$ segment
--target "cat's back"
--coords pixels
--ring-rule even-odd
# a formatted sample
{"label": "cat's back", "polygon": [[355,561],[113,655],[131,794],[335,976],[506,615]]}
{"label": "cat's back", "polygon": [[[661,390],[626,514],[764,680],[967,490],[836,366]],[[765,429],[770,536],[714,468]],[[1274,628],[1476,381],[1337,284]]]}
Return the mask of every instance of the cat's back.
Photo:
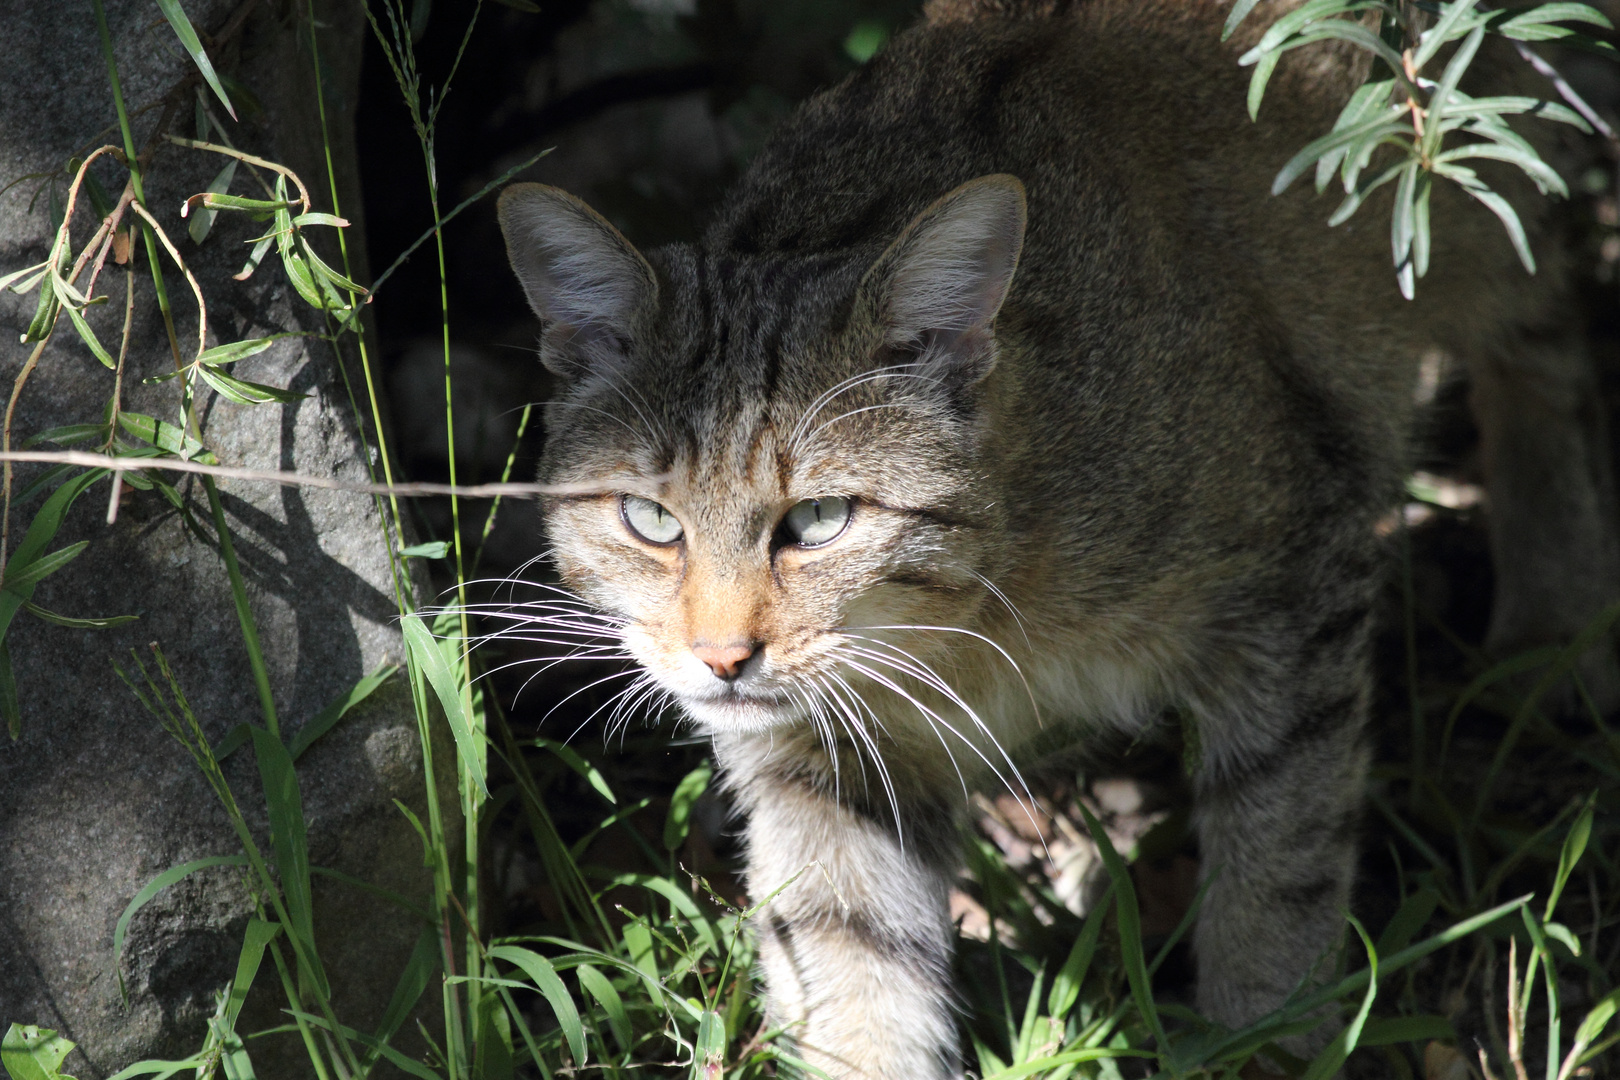
{"label": "cat's back", "polygon": [[[1010,306],[1045,322],[1082,304],[1089,319],[1128,319],[1145,303],[1159,314],[1223,307],[1239,325],[1264,317],[1302,337],[1293,351],[1309,353],[1351,329],[1422,348],[1426,338],[1465,338],[1556,293],[1557,269],[1528,284],[1495,220],[1441,184],[1435,197],[1435,253],[1420,311],[1400,298],[1388,260],[1387,191],[1376,194],[1349,225],[1328,229],[1336,193],[1317,196],[1304,181],[1279,198],[1269,193],[1273,176],[1295,151],[1327,130],[1366,68],[1356,51],[1327,44],[1290,54],[1274,76],[1258,124],[1244,110],[1249,71],[1236,63],[1247,42],[1283,4],[1263,4],[1233,42],[1220,41],[1228,5],[1210,0],[933,0],[924,19],[842,84],[816,97],[783,125],[729,197],[706,238],[708,248],[750,254],[880,248],[923,207],[961,183],[992,172],[1016,174],[1029,194],[1029,231]],[[1532,233],[1542,199],[1526,198],[1508,175],[1506,193],[1526,207]]]}

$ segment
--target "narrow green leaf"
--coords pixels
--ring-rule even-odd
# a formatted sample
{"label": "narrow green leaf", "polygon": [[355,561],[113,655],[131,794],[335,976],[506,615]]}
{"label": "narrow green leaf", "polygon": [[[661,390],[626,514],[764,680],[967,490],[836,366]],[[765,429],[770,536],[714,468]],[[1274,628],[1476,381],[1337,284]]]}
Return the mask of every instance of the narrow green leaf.
{"label": "narrow green leaf", "polygon": [[1563,179],[1532,150],[1525,150],[1517,147],[1485,143],[1473,143],[1437,154],[1434,159],[1437,164],[1448,164],[1459,160],[1476,159],[1500,160],[1515,164],[1528,175],[1542,193],[1555,192],[1564,197],[1569,193]]}
{"label": "narrow green leaf", "polygon": [[465,708],[457,678],[419,615],[413,613],[403,616],[401,622],[405,641],[410,655],[433,688],[450,725],[462,764],[485,799],[490,798],[481,761],[479,737]]}
{"label": "narrow green leaf", "polygon": [[1416,193],[1413,200],[1412,241],[1412,254],[1416,277],[1425,277],[1429,265],[1431,245],[1430,214],[1430,195],[1432,188],[1431,174],[1423,172],[1416,181]]}
{"label": "narrow green leaf", "polygon": [[258,338],[244,340],[216,346],[208,349],[198,356],[198,360],[204,364],[220,365],[232,363],[263,352],[276,342],[283,339],[310,336],[304,333],[292,332],[284,332]]}
{"label": "narrow green leaf", "polygon": [[225,1009],[224,1017],[227,1029],[234,1029],[234,1025],[258,971],[266,948],[269,944],[282,930],[281,924],[250,917],[247,925],[235,975],[231,985],[231,991]]}
{"label": "narrow green leaf", "polygon": [[[1346,130],[1367,120],[1389,104],[1389,98],[1395,84],[1393,79],[1366,82],[1354,92],[1333,125],[1332,131],[1338,132]],[[1348,147],[1343,147],[1325,152],[1317,161],[1316,189],[1319,193],[1324,191],[1334,171],[1345,157]]]}
{"label": "narrow green leaf", "polygon": [[1360,206],[1367,196],[1377,189],[1398,178],[1408,164],[1404,161],[1392,166],[1372,180],[1361,184],[1347,196],[1328,221],[1329,226],[1336,226],[1349,219]]}
{"label": "narrow green leaf", "polygon": [[690,827],[690,815],[696,801],[707,789],[713,774],[712,768],[707,765],[702,765],[688,773],[680,782],[672,795],[663,833],[663,842],[666,850],[675,851],[684,843]]}
{"label": "narrow green leaf", "polygon": [[1398,178],[1391,224],[1391,240],[1392,256],[1402,294],[1408,301],[1414,297],[1415,283],[1411,253],[1415,209],[1414,205],[1416,181],[1421,164],[1415,160],[1407,163]]}
{"label": "narrow green leaf", "polygon": [[21,729],[20,705],[8,645],[4,640],[0,638],[0,717],[4,718],[10,738],[14,742],[20,739]]}
{"label": "narrow green leaf", "polygon": [[1296,153],[1274,178],[1271,191],[1274,196],[1285,190],[1309,167],[1323,155],[1331,151],[1349,146],[1364,139],[1399,133],[1403,129],[1394,119],[1404,114],[1406,106],[1391,106],[1367,119],[1314,140]]}
{"label": "narrow green leaf", "polygon": [[126,907],[116,923],[113,942],[115,971],[117,975],[121,992],[127,1002],[127,995],[122,978],[121,961],[122,946],[130,923],[135,914],[161,891],[199,870],[220,866],[248,866],[247,855],[234,855],[209,857],[192,861],[170,869],[160,874],[139,891]]}
{"label": "narrow green leaf", "polygon": [[255,272],[273,242],[274,236],[267,236],[255,242],[247,261],[239,272],[233,276],[234,280],[245,281]]}
{"label": "narrow green leaf", "polygon": [[300,214],[291,220],[292,225],[299,228],[310,225],[323,225],[341,228],[349,227],[350,222],[346,219],[332,214],[312,211]]}
{"label": "narrow green leaf", "polygon": [[1509,203],[1503,197],[1486,186],[1471,170],[1467,170],[1466,179],[1459,169],[1446,163],[1437,163],[1435,167],[1436,172],[1457,182],[1468,194],[1491,210],[1501,221],[1523,265],[1529,273],[1535,273],[1536,265],[1525,231],[1517,214]]}
{"label": "narrow green leaf", "polygon": [[437,559],[444,558],[448,552],[450,546],[447,541],[434,541],[414,545],[401,549],[399,553],[401,557],[406,558],[416,557],[430,559]]}
{"label": "narrow green leaf", "polygon": [[643,974],[644,984],[655,1007],[662,1009],[664,1005],[662,994],[659,989],[661,976],[650,929],[644,919],[637,917],[625,925],[621,933],[627,955],[634,966]]}
{"label": "narrow green leaf", "polygon": [[575,971],[583,992],[587,993],[598,1002],[607,1018],[615,1039],[622,1051],[628,1052],[633,1044],[633,1030],[621,998],[617,991],[601,972],[588,963],[581,963]]}
{"label": "narrow green leaf", "polygon": [[[44,276],[47,263],[38,263],[13,272],[0,277],[0,290],[10,289],[19,294],[24,294],[41,281]],[[34,275],[28,282],[18,285],[14,283],[29,275]]]}
{"label": "narrow green leaf", "polygon": [[58,300],[66,311],[77,333],[99,361],[110,370],[116,370],[116,362],[102,345],[80,310],[72,301],[69,295],[70,287],[60,278],[53,274],[51,278],[52,287],[58,292]]}
{"label": "narrow green leaf", "polygon": [[1598,1001],[1588,1013],[1577,1030],[1576,1041],[1583,1046],[1589,1045],[1597,1039],[1620,1008],[1620,988],[1616,988]]}
{"label": "narrow green leaf", "polygon": [[586,1046],[582,1024],[574,1002],[551,963],[544,957],[530,950],[510,945],[496,945],[487,952],[491,959],[504,961],[517,967],[530,978],[550,1005],[567,1040],[577,1068],[587,1063]]}
{"label": "narrow green leaf", "polygon": [[72,629],[106,629],[136,621],[140,617],[132,615],[101,618],[76,618],[65,616],[49,611],[30,601],[24,601],[23,609],[46,622]]}
{"label": "narrow green leaf", "polygon": [[288,749],[292,759],[296,761],[308,747],[330,730],[348,712],[365,700],[395,673],[399,670],[398,665],[382,664],[376,671],[360,680],[352,687],[329,703],[300,729],[290,742]]}
{"label": "narrow green leaf", "polygon": [[1267,84],[1281,57],[1281,52],[1270,52],[1261,56],[1255,65],[1255,69],[1252,75],[1247,95],[1247,108],[1251,121],[1257,121],[1259,111]]}
{"label": "narrow green leaf", "polygon": [[108,433],[108,424],[80,424],[66,425],[45,430],[31,437],[22,444],[25,448],[48,442],[62,446],[70,446],[85,442],[104,440]]}
{"label": "narrow green leaf", "polygon": [[[1477,5],[1478,0],[1456,0],[1446,5],[1440,17],[1430,29],[1425,31],[1413,56],[1413,69],[1420,72],[1443,46],[1457,36],[1460,29],[1459,24]],[[1470,32],[1483,35],[1485,27],[1481,26]],[[1459,47],[1460,53],[1467,46]],[[1468,66],[1466,60],[1462,67]]]}
{"label": "narrow green leaf", "polygon": [[[261,778],[270,825],[272,846],[276,868],[291,925],[287,928],[290,935],[295,934],[307,945],[307,955],[314,956],[313,906],[307,836],[299,784],[291,757],[282,742],[268,729],[253,727],[250,733]],[[317,968],[312,972],[327,994],[324,974]]]}
{"label": "narrow green leaf", "polygon": [[185,459],[211,465],[218,465],[218,458],[211,452],[204,449],[202,444],[178,427],[143,414],[128,412],[120,412],[118,419],[121,428],[129,434],[147,443]]}
{"label": "narrow green leaf", "polygon": [[[194,243],[201,244],[209,235],[217,215],[217,211],[206,205],[206,200],[204,204],[188,215],[190,219],[188,228],[189,234]],[[233,180],[238,161],[231,158],[215,177],[206,191],[211,195],[218,196],[226,194]]]}
{"label": "narrow green leaf", "polygon": [[[1595,809],[1596,791],[1588,797],[1580,814],[1572,825],[1561,850],[1557,873],[1544,910],[1543,922],[1551,919],[1563,891],[1575,867],[1585,852],[1591,833]],[[1579,949],[1577,945],[1573,950],[1579,956]]]}
{"label": "narrow green leaf", "polygon": [[1117,919],[1121,943],[1122,959],[1133,998],[1142,1017],[1148,1024],[1161,1051],[1168,1051],[1170,1046],[1154,1001],[1147,971],[1141,936],[1140,914],[1129,869],[1116,851],[1101,824],[1082,803],[1077,803],[1115,889]]}
{"label": "narrow green leaf", "polygon": [[43,341],[54,325],[60,309],[60,303],[55,286],[58,280],[54,273],[49,273],[53,287],[41,289],[34,315],[20,339],[24,343]]}
{"label": "narrow green leaf", "polygon": [[1312,1061],[1301,1080],[1325,1080],[1336,1075],[1348,1056],[1357,1046],[1377,993],[1378,977],[1378,951],[1362,925],[1353,915],[1346,915],[1362,940],[1368,957],[1368,978],[1361,1005],[1356,1015]]}
{"label": "narrow green leaf", "polygon": [[1259,0],[1236,0],[1224,24],[1221,40],[1224,41],[1228,40],[1238,27],[1259,2]]}
{"label": "narrow green leaf", "polygon": [[536,738],[535,745],[546,749],[559,758],[586,781],[611,804],[617,804],[617,799],[600,771],[565,744],[542,738]]}
{"label": "narrow green leaf", "polygon": [[437,926],[429,924],[422,927],[411,955],[402,971],[379,1025],[375,1038],[378,1044],[386,1044],[405,1022],[439,967],[439,935]]}
{"label": "narrow green leaf", "polygon": [[228,399],[241,404],[251,405],[277,402],[287,404],[297,403],[309,395],[239,379],[210,364],[205,363],[197,366],[197,373],[209,386]]}
{"label": "narrow green leaf", "polygon": [[1614,25],[1602,12],[1587,4],[1558,2],[1541,4],[1512,16],[1493,28],[1499,33],[1522,40],[1537,40],[1532,37],[1525,37],[1520,35],[1551,23],[1564,22],[1580,22],[1612,30]]}
{"label": "narrow green leaf", "polygon": [[[1481,26],[1469,33],[1449,60],[1438,84],[1430,94],[1422,142],[1423,156],[1432,157],[1438,152],[1442,133],[1442,124],[1452,94],[1471,63],[1485,37],[1485,28]],[[1472,5],[1475,0],[1460,0],[1450,8],[1442,23],[1459,9]]]}
{"label": "narrow green leaf", "polygon": [[19,593],[60,569],[79,556],[88,546],[89,541],[79,541],[38,558],[14,570],[8,570],[5,586],[8,591]]}
{"label": "narrow green leaf", "polygon": [[1412,1015],[1368,1020],[1362,1030],[1358,1043],[1360,1047],[1382,1046],[1403,1043],[1425,1043],[1432,1040],[1457,1041],[1457,1033],[1451,1022],[1441,1015]]}
{"label": "narrow green leaf", "polygon": [[1431,885],[1425,885],[1405,898],[1377,940],[1377,949],[1380,954],[1390,954],[1405,948],[1415,934],[1423,928],[1432,916],[1439,902],[1439,892]]}
{"label": "narrow green leaf", "polygon": [[209,1058],[200,1056],[181,1060],[149,1060],[138,1062],[125,1068],[110,1076],[107,1080],[132,1080],[136,1077],[149,1076],[154,1080],[164,1080],[180,1072],[202,1068],[209,1064]]}
{"label": "narrow green leaf", "polygon": [[178,0],[157,0],[158,5],[180,42],[207,83],[219,99],[233,120],[237,119],[234,108],[213,66]]}
{"label": "narrow green leaf", "polygon": [[1108,891],[1096,901],[1086,918],[1065,962],[1054,976],[1048,999],[1048,1013],[1053,1019],[1061,1021],[1066,1018],[1076,1002],[1095,953],[1105,915],[1113,896],[1111,885]]}

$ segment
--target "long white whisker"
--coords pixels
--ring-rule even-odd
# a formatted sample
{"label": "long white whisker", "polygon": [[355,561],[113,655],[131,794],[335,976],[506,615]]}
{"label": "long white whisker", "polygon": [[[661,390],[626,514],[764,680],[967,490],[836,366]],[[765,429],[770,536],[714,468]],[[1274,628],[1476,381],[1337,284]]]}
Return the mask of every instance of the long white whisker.
{"label": "long white whisker", "polygon": [[[936,719],[941,723],[945,723],[937,715],[913,699],[913,704],[917,705],[920,713],[940,743],[958,777],[963,792],[964,800],[969,797],[968,786],[959,764],[949,746],[940,732]],[[834,673],[829,673],[830,677],[837,681],[851,697],[859,701],[864,705],[864,701],[843,678]],[[906,696],[902,691],[901,696]],[[944,725],[949,728],[948,724]]]}
{"label": "long white whisker", "polygon": [[627,668],[596,679],[577,688],[557,701],[553,705],[542,718],[542,723],[549,719],[556,711],[573,698],[595,687],[629,675],[645,674],[634,668]]}
{"label": "long white whisker", "polygon": [[915,378],[933,382],[938,382],[936,377],[921,374],[914,370],[920,366],[916,361],[868,370],[844,379],[814,399],[796,424],[785,445],[790,453],[795,452],[805,431],[818,413],[839,396],[862,385],[886,378]]}
{"label": "long white whisker", "polygon": [[[866,746],[878,774],[894,818],[897,839],[903,851],[904,847],[903,824],[899,809],[897,796],[889,772],[874,738],[857,715],[852,715],[845,728],[852,728],[853,732]],[[842,680],[837,680],[855,701],[865,707],[865,702]],[[866,711],[881,730],[881,724],[868,705]],[[831,694],[830,686],[821,682],[822,691]],[[829,673],[833,679],[839,678],[833,673]],[[859,749],[857,745],[857,756],[859,761]]]}
{"label": "long white whisker", "polygon": [[[1024,813],[1029,814],[1030,824],[1035,827],[1035,836],[1042,836],[1042,830],[1035,821],[1035,815],[1028,809],[1036,804],[1034,792],[1030,792],[1029,785],[1024,779],[1024,775],[1013,762],[1013,758],[990,729],[990,725],[986,724],[980,716],[953,690],[947,690],[946,695],[966,713],[990,744],[1001,757],[1021,789],[1024,789],[1024,797],[1028,800],[1024,807]],[[1000,768],[972,742],[936,712],[928,708],[928,712],[958,738],[967,745],[990,770],[1013,798],[1019,798],[1019,793],[1002,773]],[[884,675],[879,674],[866,665],[853,661],[847,652],[841,654],[841,659],[853,669],[868,678],[872,678],[873,682],[879,683],[905,698],[920,709],[927,709],[922,703],[892,680]],[[917,678],[917,672],[908,665],[865,649],[860,649],[860,653],[867,657],[877,664],[882,664],[902,674],[910,675]],[[933,682],[944,684],[937,675],[933,675],[932,669],[925,668],[933,678]],[[1042,839],[1042,847],[1045,847],[1045,839]],[[854,651],[853,645],[850,651]]]}
{"label": "long white whisker", "polygon": [[[883,625],[840,628],[841,632],[852,637],[862,637],[856,630],[933,631],[965,635],[987,644],[1003,657],[1018,676],[1025,689],[1039,727],[1045,727],[1037,700],[1020,666],[1008,651],[992,639],[977,632],[957,627],[914,624]],[[866,640],[896,648],[892,644],[878,638],[862,638]]]}
{"label": "long white whisker", "polygon": [[923,408],[920,402],[905,401],[879,403],[861,407],[847,411],[817,426],[806,436],[807,440],[812,440],[824,429],[839,421],[859,414],[882,409],[901,408]]}
{"label": "long white whisker", "polygon": [[1002,590],[998,587],[987,577],[969,568],[969,572],[985,585],[988,590],[1003,604],[1014,618],[1027,647],[1033,648],[1030,641],[1025,620],[1021,612],[1010,600]]}

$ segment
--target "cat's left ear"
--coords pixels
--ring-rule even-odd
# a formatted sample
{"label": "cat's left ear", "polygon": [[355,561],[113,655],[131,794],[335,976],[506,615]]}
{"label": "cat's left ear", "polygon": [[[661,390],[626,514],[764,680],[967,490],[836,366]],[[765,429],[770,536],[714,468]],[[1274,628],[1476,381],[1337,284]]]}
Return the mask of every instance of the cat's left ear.
{"label": "cat's left ear", "polygon": [[498,200],[498,215],[511,264],[532,308],[544,325],[540,359],[552,372],[569,379],[623,359],[639,320],[656,306],[657,280],[645,259],[612,225],[579,199],[555,187],[529,183],[509,186]]}
{"label": "cat's left ear", "polygon": [[917,351],[926,365],[941,365],[950,382],[961,388],[986,376],[995,361],[990,327],[1005,299],[1019,260],[1026,224],[1026,202],[1023,184],[1010,174],[994,174],[975,179],[951,191],[921,212],[867,273],[860,290],[875,304],[888,346]]}

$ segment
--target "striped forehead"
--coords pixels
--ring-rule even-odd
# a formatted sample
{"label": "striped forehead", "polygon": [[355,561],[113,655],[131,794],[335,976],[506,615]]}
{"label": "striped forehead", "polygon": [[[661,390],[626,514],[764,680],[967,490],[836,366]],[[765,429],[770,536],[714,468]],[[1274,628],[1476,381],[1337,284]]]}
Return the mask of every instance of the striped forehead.
{"label": "striped forehead", "polygon": [[847,315],[855,280],[848,255],[743,257],[696,251],[676,279],[669,309],[671,334],[660,357],[648,359],[662,369],[667,415],[681,426],[684,444],[677,451],[703,479],[736,479],[778,469],[777,452],[793,424],[818,393],[841,378],[842,359],[824,343],[838,332]]}

